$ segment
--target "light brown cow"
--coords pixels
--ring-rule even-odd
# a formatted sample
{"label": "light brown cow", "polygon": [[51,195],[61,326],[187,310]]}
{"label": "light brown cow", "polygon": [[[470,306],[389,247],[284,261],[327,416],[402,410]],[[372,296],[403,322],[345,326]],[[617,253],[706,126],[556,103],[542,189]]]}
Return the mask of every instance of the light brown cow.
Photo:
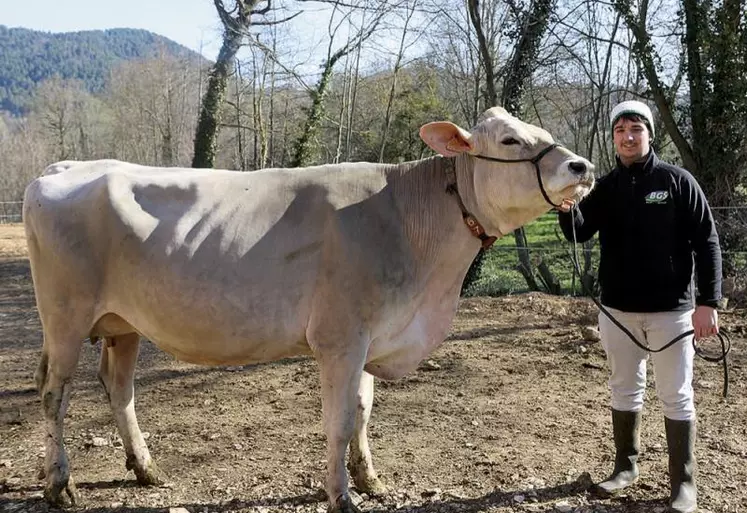
{"label": "light brown cow", "polygon": [[373,378],[396,379],[411,371],[445,339],[456,310],[462,280],[482,244],[509,232],[534,219],[565,198],[580,199],[593,185],[593,165],[554,142],[549,134],[496,108],[487,111],[471,132],[445,121],[423,125],[420,137],[441,156],[395,165],[363,163],[316,166],[302,170],[272,169],[248,173],[215,170],[161,169],[114,161],[55,163],[25,190],[24,216],[37,304],[45,336],[37,378],[46,423],[45,498],[53,504],[75,502],[75,491],[63,442],[63,422],[81,346],[86,338],[104,337],[99,370],[126,451],[128,467],[142,484],[158,483],[159,476],[135,417],[132,381],[141,335],[182,361],[208,365],[232,365],[265,362],[295,355],[314,355],[320,367],[324,428],[327,440],[327,490],[331,511],[352,511],[344,453],[350,447],[349,467],[356,487],[372,494],[384,489],[373,468],[366,431],[373,401]]}

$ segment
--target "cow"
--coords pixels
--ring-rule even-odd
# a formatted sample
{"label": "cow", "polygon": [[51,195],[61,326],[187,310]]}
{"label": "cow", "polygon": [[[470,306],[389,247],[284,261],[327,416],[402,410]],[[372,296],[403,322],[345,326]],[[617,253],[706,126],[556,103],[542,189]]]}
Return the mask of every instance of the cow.
{"label": "cow", "polygon": [[150,454],[135,415],[133,377],[141,336],[183,362],[217,366],[267,362],[298,355],[313,355],[320,369],[323,425],[327,443],[326,493],[332,513],[358,511],[350,499],[345,454],[349,447],[348,468],[356,488],[375,495],[385,490],[374,469],[366,433],[372,406],[374,377],[391,381],[411,371],[446,338],[457,308],[463,279],[478,250],[562,203],[582,199],[593,185],[593,164],[560,145],[545,131],[494,107],[485,112],[471,131],[444,120],[422,125],[419,136],[438,155],[400,164],[347,163],[296,169],[269,169],[252,172],[147,167],[113,160],[62,162],[52,165],[25,190],[23,215],[37,305],[43,331],[43,349],[35,379],[41,398],[46,436],[44,470],[46,501],[55,505],[75,504],[76,492],[63,442],[63,421],[69,402],[72,379],[84,340],[103,340],[98,371],[126,451],[126,464],[141,484],[158,484],[162,478]]}

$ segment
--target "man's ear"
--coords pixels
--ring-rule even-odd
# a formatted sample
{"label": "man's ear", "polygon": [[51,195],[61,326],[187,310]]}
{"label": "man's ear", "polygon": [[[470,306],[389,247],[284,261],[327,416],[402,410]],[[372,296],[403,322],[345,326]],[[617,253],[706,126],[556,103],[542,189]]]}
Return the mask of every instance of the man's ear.
{"label": "man's ear", "polygon": [[450,122],[442,121],[424,124],[420,129],[419,133],[422,140],[432,149],[443,156],[450,157],[466,152],[470,152],[474,150],[474,138],[471,133]]}

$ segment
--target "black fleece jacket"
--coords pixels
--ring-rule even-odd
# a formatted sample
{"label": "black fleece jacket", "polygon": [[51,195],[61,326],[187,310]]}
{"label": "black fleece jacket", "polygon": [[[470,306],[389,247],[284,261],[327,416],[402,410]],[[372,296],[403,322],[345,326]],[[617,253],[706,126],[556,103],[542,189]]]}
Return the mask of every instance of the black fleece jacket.
{"label": "black fleece jacket", "polygon": [[[698,293],[695,304],[716,307],[721,295],[721,255],[718,237],[712,215],[704,193],[692,175],[682,168],[660,161],[652,150],[645,161],[626,167],[619,162],[612,172],[598,180],[593,190],[574,210],[576,238],[578,242],[587,241],[598,231],[601,251],[599,271],[602,304],[616,309],[633,312],[648,312],[686,310],[693,308],[693,269],[697,271]],[[570,213],[559,213],[559,222],[566,239],[573,241],[572,217]]]}

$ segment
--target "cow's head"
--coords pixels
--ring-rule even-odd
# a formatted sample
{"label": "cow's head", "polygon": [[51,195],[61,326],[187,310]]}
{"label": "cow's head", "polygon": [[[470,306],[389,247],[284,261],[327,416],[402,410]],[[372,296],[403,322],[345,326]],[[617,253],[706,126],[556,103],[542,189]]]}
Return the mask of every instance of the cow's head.
{"label": "cow's head", "polygon": [[481,222],[504,234],[532,220],[554,206],[561,205],[564,200],[578,201],[590,191],[594,181],[594,167],[589,161],[558,145],[546,130],[524,122],[510,115],[502,108],[494,107],[484,113],[475,127],[470,132],[450,122],[435,122],[424,125],[420,130],[421,138],[434,150],[444,156],[465,156],[457,160],[457,171],[461,176],[459,184],[460,192],[468,202],[474,203]]}

